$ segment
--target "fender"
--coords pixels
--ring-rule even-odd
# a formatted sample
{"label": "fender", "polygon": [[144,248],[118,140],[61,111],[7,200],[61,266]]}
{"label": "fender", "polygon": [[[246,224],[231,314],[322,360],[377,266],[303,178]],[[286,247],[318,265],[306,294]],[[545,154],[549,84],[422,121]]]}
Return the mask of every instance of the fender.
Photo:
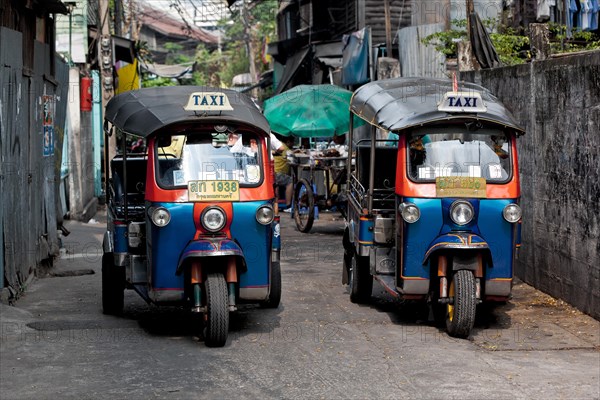
{"label": "fender", "polygon": [[485,252],[489,255],[490,250],[487,242],[483,238],[476,234],[469,232],[450,232],[439,236],[431,242],[426,252],[422,264],[426,265],[430,257],[438,251],[441,250],[455,249],[472,250],[480,250]]}
{"label": "fender", "polygon": [[176,272],[176,275],[180,275],[183,271],[183,267],[187,259],[194,258],[198,258],[220,256],[234,256],[239,257],[241,262],[237,265],[241,265],[242,269],[246,269],[244,254],[238,243],[232,240],[225,238],[210,238],[190,241],[180,256]]}

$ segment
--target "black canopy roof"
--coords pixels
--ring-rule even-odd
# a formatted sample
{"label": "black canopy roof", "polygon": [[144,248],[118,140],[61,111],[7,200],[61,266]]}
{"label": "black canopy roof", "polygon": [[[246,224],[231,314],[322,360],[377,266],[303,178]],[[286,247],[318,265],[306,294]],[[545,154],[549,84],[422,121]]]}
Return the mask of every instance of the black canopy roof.
{"label": "black canopy roof", "polygon": [[[172,86],[168,87],[145,88],[126,92],[113,97],[106,105],[105,118],[119,129],[128,133],[142,137],[148,137],[161,128],[177,123],[196,122],[220,124],[243,124],[252,126],[268,134],[270,131],[269,124],[255,104],[244,94],[231,90],[201,86]],[[188,103],[190,95],[199,92],[203,93],[218,92],[226,95],[233,110],[209,111],[195,111],[183,109]]]}
{"label": "black canopy roof", "polygon": [[451,113],[438,110],[438,105],[445,93],[453,90],[453,83],[449,80],[426,78],[409,78],[403,77],[368,83],[356,90],[351,100],[350,110],[361,118],[373,125],[389,131],[396,131],[432,122],[452,120],[481,120],[512,128],[524,134],[524,129],[520,127],[510,112],[487,89],[475,84],[463,82],[459,82],[457,90],[479,92],[487,108],[486,112],[470,113]]}

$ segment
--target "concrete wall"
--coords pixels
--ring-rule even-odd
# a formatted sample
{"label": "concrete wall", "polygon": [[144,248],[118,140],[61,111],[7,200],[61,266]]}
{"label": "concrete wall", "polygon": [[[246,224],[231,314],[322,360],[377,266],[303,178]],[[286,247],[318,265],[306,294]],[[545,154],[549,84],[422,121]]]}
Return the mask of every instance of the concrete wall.
{"label": "concrete wall", "polygon": [[91,116],[91,112],[80,112],[80,71],[78,67],[71,67],[69,73],[69,87],[71,91],[67,111],[68,115],[69,175],[68,179],[69,187],[69,218],[86,221],[95,215],[97,208],[97,199],[95,195],[95,179],[96,165],[94,160],[93,143],[93,133]]}
{"label": "concrete wall", "polygon": [[518,145],[521,176],[523,217],[523,243],[515,271],[519,278],[541,290],[566,301],[596,318],[600,317],[600,51],[574,56],[564,57],[518,66],[461,74],[461,79],[482,84],[498,96],[528,131]]}

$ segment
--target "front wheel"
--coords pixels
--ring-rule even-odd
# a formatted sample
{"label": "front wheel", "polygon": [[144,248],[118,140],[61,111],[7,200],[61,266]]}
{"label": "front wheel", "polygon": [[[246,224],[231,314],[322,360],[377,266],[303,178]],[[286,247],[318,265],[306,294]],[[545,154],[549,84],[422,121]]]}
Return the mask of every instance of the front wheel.
{"label": "front wheel", "polygon": [[118,315],[122,313],[124,305],[125,273],[124,267],[118,267],[114,265],[113,253],[104,253],[102,257],[102,301],[103,313],[109,315]]}
{"label": "front wheel", "polygon": [[282,289],[281,274],[280,262],[271,262],[270,281],[270,289],[268,299],[263,303],[261,305],[266,308],[277,308],[280,303]]}
{"label": "front wheel", "polygon": [[466,270],[459,270],[454,273],[449,289],[449,296],[451,301],[446,305],[446,326],[448,333],[452,336],[462,338],[468,337],[474,325],[476,309],[476,285],[474,276],[472,271]]}
{"label": "front wheel", "polygon": [[210,347],[220,347],[224,346],[227,340],[229,325],[228,296],[227,285],[223,274],[217,273],[208,274],[205,284],[207,307],[206,315],[205,340],[205,344]]}
{"label": "front wheel", "polygon": [[357,304],[363,304],[369,302],[372,292],[373,278],[369,270],[369,262],[367,257],[362,257],[355,254],[351,258],[350,283],[349,282],[350,290],[350,301]]}
{"label": "front wheel", "polygon": [[314,220],[314,194],[310,183],[305,179],[300,179],[297,183],[294,192],[294,220],[299,231],[304,233],[309,232],[312,227]]}

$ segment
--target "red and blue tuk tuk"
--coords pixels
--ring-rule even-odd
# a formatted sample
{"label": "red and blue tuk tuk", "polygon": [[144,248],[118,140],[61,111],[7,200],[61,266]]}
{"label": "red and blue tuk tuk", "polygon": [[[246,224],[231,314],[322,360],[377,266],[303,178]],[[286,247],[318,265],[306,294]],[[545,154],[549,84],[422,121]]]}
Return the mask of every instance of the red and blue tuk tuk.
{"label": "red and blue tuk tuk", "polygon": [[[102,301],[104,313],[120,314],[124,306],[124,289],[132,289],[148,302],[160,305],[180,305],[203,317],[192,319],[201,321],[205,342],[208,346],[223,346],[227,339],[230,313],[242,302],[259,303],[267,307],[278,307],[281,294],[281,281],[279,261],[279,219],[275,216],[273,164],[269,149],[269,124],[251,100],[238,92],[204,87],[178,86],[135,90],[115,96],[106,106],[105,129],[107,136],[116,132],[120,145],[120,153],[105,166],[108,222],[103,244],[102,273]],[[147,151],[143,153],[131,153],[127,144],[130,137],[144,139]]]}
{"label": "red and blue tuk tuk", "polygon": [[[370,137],[358,142],[348,163],[348,177],[348,214],[344,240],[345,253],[343,283],[349,283],[351,301],[361,303],[369,301],[374,278],[393,296],[429,302],[452,336],[467,337],[474,326],[477,304],[484,302],[507,301],[511,294],[516,249],[520,246],[521,209],[519,205],[520,189],[516,140],[524,131],[500,102],[489,91],[478,85],[434,79],[397,78],[367,83],[354,93],[350,108],[351,112],[371,124]],[[350,129],[351,144],[357,138]]]}

